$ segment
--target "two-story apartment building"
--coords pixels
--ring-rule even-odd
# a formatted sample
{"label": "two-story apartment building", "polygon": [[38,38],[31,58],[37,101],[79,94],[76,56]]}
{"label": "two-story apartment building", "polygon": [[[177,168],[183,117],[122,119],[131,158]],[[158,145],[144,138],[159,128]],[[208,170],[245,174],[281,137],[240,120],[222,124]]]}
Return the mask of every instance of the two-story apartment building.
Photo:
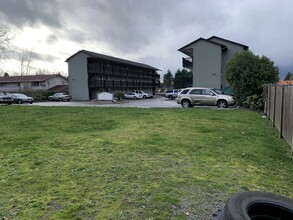
{"label": "two-story apartment building", "polygon": [[158,69],[149,65],[131,61],[85,50],[81,50],[69,57],[66,61],[68,63],[69,85],[69,93],[74,100],[85,100],[96,99],[98,93],[105,92],[114,93],[112,92],[118,91],[127,92],[133,90],[142,90],[151,94],[155,94],[155,90],[159,85],[160,76],[157,72]]}
{"label": "two-story apartment building", "polygon": [[0,92],[17,92],[36,91],[42,91],[49,90],[57,86],[68,86],[68,79],[63,76],[59,74],[52,74],[50,75],[36,75],[16,76],[12,76],[0,77]]}
{"label": "two-story apartment building", "polygon": [[226,65],[228,61],[232,59],[236,52],[249,49],[249,47],[245,45],[215,36],[213,36],[207,39],[200,38],[184,46],[177,50],[188,56],[187,58],[182,58],[183,62],[182,63],[183,67],[190,69],[193,73],[193,86],[197,86],[223,89],[229,86],[226,77]]}

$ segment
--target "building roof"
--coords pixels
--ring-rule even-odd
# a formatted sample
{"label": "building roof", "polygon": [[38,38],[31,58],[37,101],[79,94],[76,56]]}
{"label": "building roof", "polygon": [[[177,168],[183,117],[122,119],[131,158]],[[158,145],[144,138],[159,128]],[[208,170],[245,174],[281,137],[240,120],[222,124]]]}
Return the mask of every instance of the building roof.
{"label": "building roof", "polygon": [[278,85],[287,86],[293,86],[293,80],[282,80],[284,81],[280,81],[279,80]]}
{"label": "building roof", "polygon": [[57,85],[47,90],[57,93],[64,92],[64,93],[68,93],[69,89],[69,86],[67,85]]}
{"label": "building roof", "polygon": [[0,77],[0,83],[5,83],[22,82],[41,82],[46,81],[55,77],[59,77],[58,76],[63,78],[66,79],[65,77],[59,74],[51,74],[49,75],[34,75],[18,76],[14,76]]}
{"label": "building roof", "polygon": [[104,59],[102,60],[107,60],[118,63],[123,63],[123,64],[135,66],[148,69],[155,70],[160,70],[154,67],[149,65],[136,62],[123,59],[106,55],[90,51],[85,50],[81,50],[79,51],[68,58],[67,58],[65,62],[67,62],[74,56],[80,53],[83,53],[91,57],[95,58]]}
{"label": "building roof", "polygon": [[238,45],[243,47],[244,50],[248,50],[249,47],[246,45],[242,44],[232,41],[222,38],[221,38],[217,36],[213,36],[209,38],[206,40],[217,39],[231,43]]}
{"label": "building roof", "polygon": [[177,50],[179,51],[186,54],[190,56],[192,56],[192,51],[189,51],[193,49],[192,48],[188,48],[192,45],[198,42],[199,41],[205,41],[209,43],[215,44],[219,46],[221,46],[222,50],[226,50],[227,48],[227,46],[223,44],[216,42],[212,41],[212,39],[217,39],[231,43],[238,45],[243,47],[244,50],[247,50],[248,48],[248,46],[235,42],[222,38],[215,36],[213,36],[207,39],[201,38],[196,39],[196,40],[186,45],[179,49]]}
{"label": "building roof", "polygon": [[179,49],[177,50],[180,51],[181,51],[196,43],[200,41],[205,41],[216,45],[221,46],[222,49],[226,49],[227,47],[225,45],[211,41],[208,40],[203,38],[198,38],[198,39],[186,45]]}

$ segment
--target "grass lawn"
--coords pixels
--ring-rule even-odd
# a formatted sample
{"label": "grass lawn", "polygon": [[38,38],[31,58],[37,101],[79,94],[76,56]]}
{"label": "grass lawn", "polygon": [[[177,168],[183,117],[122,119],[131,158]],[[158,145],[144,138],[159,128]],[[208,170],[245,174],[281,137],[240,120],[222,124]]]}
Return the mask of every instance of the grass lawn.
{"label": "grass lawn", "polygon": [[230,195],[245,189],[273,192],[293,198],[293,160],[290,154],[290,147],[278,137],[277,131],[272,127],[270,121],[262,118],[258,113],[242,110],[223,110],[194,108],[186,109],[152,109],[116,108],[48,107],[18,106],[0,106],[1,121],[0,136],[0,218],[15,219],[209,219],[212,213],[223,204]]}

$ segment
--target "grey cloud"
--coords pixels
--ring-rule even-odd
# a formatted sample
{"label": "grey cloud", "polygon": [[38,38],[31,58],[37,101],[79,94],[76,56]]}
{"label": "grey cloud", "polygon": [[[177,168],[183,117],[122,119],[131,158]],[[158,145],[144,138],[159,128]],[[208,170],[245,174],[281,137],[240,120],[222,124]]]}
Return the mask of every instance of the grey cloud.
{"label": "grey cloud", "polygon": [[82,31],[71,29],[69,30],[67,30],[67,37],[68,39],[77,43],[81,44],[87,41],[87,40],[90,41],[94,41],[94,39],[89,38],[88,34]]}
{"label": "grey cloud", "polygon": [[61,59],[58,57],[54,56],[50,54],[44,54],[34,53],[33,60],[38,60],[46,62],[50,62],[52,63],[56,61],[58,61]]}
{"label": "grey cloud", "polygon": [[51,35],[47,37],[46,42],[51,45],[52,44],[53,44],[58,41],[58,37],[55,35]]}
{"label": "grey cloud", "polygon": [[[80,27],[85,36],[75,36],[75,33],[68,31],[71,36],[79,42],[82,40],[86,40],[94,42],[102,42],[108,46],[112,51],[116,51],[128,53],[140,51],[156,41],[159,49],[161,43],[165,42],[166,38],[173,39],[175,43],[176,39],[181,38],[188,32],[188,36],[185,40],[183,39],[182,45],[188,43],[187,40],[193,40],[205,32],[213,33],[213,29],[223,26],[227,21],[222,10],[219,10],[221,3],[215,2],[212,4],[197,0],[188,0],[184,1],[170,0],[150,0],[146,1],[140,0],[110,0],[106,1],[89,1],[85,4],[78,1],[73,1],[66,13],[70,12],[67,16],[72,16],[80,18],[73,21]],[[77,12],[75,8],[79,9]]]}
{"label": "grey cloud", "polygon": [[0,17],[8,23],[10,23],[18,27],[20,27],[28,25],[33,26],[37,24],[42,24],[53,27],[60,27],[61,23],[59,19],[59,12],[58,5],[56,0],[52,0],[48,1],[44,0],[0,0]]}
{"label": "grey cloud", "polygon": [[46,42],[53,46],[59,39],[66,40],[76,46],[76,51],[89,45],[93,48],[97,48],[96,53],[101,48],[106,48],[110,55],[117,56],[122,54],[122,58],[133,57],[138,57],[137,61],[145,63],[161,68],[163,73],[169,68],[173,72],[181,67],[181,53],[177,49],[200,37],[206,38],[214,35],[248,45],[253,52],[260,55],[265,55],[272,59],[280,68],[280,72],[290,72],[293,46],[291,42],[293,33],[291,26],[293,26],[293,19],[291,11],[293,7],[293,1],[289,0],[248,0],[244,1],[224,0],[219,1],[209,0],[186,0],[182,1],[174,0],[60,0],[0,0],[0,17],[18,26],[42,24],[54,31],[54,35],[47,37]]}
{"label": "grey cloud", "polygon": [[84,31],[87,30],[88,38],[92,40],[101,41],[108,44],[113,50],[118,50],[126,52],[133,50],[137,50],[149,45],[153,38],[155,38],[162,30],[162,24],[164,21],[164,15],[166,9],[163,5],[171,4],[175,1],[167,1],[165,0],[160,3],[161,7],[155,7],[154,1],[123,1],[113,0],[111,1],[91,1],[85,6],[80,5],[80,1],[75,1],[75,4],[70,5],[79,8],[83,7],[83,10],[79,10],[79,13],[83,11],[83,14],[78,14],[81,19],[77,21]]}

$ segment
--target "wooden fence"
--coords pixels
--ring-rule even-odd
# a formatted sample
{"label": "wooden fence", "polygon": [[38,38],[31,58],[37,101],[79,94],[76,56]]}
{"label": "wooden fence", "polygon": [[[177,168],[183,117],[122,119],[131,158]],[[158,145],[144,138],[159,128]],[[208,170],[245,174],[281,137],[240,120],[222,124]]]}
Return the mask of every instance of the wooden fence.
{"label": "wooden fence", "polygon": [[291,154],[293,154],[293,86],[286,86],[268,85],[265,89],[264,93],[266,102],[265,103],[265,108],[264,112],[269,118],[272,122],[272,125],[278,129],[280,138],[284,138],[291,148]]}

